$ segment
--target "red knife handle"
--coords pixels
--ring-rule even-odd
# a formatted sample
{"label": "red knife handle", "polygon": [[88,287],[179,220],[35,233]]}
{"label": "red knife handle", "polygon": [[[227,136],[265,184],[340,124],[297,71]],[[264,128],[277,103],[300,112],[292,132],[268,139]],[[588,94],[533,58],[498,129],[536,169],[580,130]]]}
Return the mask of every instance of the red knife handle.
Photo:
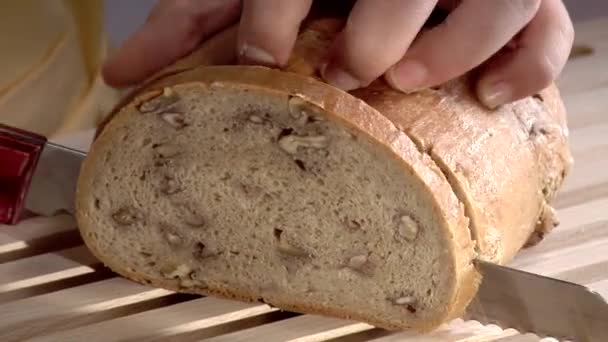
{"label": "red knife handle", "polygon": [[45,137],[34,133],[0,124],[0,224],[16,224],[19,220],[23,212],[24,203],[30,183],[41,153],[47,141]]}

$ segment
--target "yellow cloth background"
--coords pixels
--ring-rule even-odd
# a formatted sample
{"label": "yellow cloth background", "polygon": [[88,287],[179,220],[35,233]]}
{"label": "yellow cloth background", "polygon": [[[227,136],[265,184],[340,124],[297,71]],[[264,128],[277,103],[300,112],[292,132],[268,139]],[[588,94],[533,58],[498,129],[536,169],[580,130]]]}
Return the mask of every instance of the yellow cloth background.
{"label": "yellow cloth background", "polygon": [[101,63],[108,53],[107,39],[103,27],[103,0],[1,0],[0,5],[0,122],[53,137],[93,128],[118,100],[119,93],[104,84],[99,75]]}

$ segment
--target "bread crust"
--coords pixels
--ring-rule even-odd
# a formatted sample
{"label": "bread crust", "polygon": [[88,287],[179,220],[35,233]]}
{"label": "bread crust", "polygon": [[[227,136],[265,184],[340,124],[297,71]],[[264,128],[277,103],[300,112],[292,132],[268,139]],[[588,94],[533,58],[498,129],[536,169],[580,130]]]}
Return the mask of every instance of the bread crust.
{"label": "bread crust", "polygon": [[[188,289],[180,288],[178,282],[160,279],[146,279],[136,272],[129,271],[99,250],[85,233],[96,229],[78,203],[85,201],[91,191],[89,181],[97,171],[95,157],[98,146],[113,142],[112,127],[123,123],[120,113],[157,94],[165,87],[175,85],[236,87],[247,86],[270,92],[278,92],[300,97],[318,106],[341,123],[361,131],[404,161],[404,167],[411,167],[436,200],[436,214],[446,222],[446,236],[453,240],[451,253],[457,276],[452,302],[443,315],[414,328],[419,331],[428,331],[450,319],[460,316],[476,292],[481,277],[471,262],[477,256],[500,263],[509,261],[532,236],[538,238],[533,232],[542,230],[543,214],[569,170],[571,159],[567,145],[567,128],[564,108],[554,85],[542,92],[543,102],[530,98],[494,111],[485,110],[473,97],[466,77],[451,82],[439,90],[430,89],[408,95],[391,90],[381,81],[349,94],[319,81],[319,69],[332,37],[340,30],[343,22],[337,18],[311,20],[305,24],[288,65],[282,71],[250,66],[211,66],[219,64],[232,64],[235,60],[233,50],[226,49],[236,41],[235,26],[222,32],[195,52],[153,76],[124,99],[99,127],[96,140],[82,169],[77,194],[77,216],[84,241],[94,254],[113,270],[130,279],[177,291],[213,295],[253,302],[258,300],[256,293],[239,293],[224,288]],[[274,300],[272,305],[299,312],[314,313],[363,321],[390,330],[406,328],[398,323],[377,320],[344,310],[329,310],[300,301],[296,298]],[[530,122],[542,120],[548,123],[552,134],[542,134],[542,139],[530,139]],[[501,161],[506,149],[514,152]],[[471,233],[468,215],[473,219]],[[488,130],[496,131],[490,137]]]}

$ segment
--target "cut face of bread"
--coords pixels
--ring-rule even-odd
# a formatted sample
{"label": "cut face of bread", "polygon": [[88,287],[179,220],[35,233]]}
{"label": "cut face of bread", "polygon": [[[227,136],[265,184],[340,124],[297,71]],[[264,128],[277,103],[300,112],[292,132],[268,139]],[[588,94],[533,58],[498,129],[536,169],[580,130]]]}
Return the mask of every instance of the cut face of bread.
{"label": "cut face of bread", "polygon": [[476,290],[477,276],[472,265],[473,245],[462,205],[456,198],[443,174],[429,157],[419,152],[411,141],[379,113],[356,98],[309,78],[259,67],[206,67],[162,79],[142,90],[108,123],[90,150],[80,175],[77,202],[79,226],[86,244],[108,267],[133,280],[184,292],[220,295],[243,300],[260,300],[284,309],[355,319],[388,329],[405,328],[428,330],[460,314]]}

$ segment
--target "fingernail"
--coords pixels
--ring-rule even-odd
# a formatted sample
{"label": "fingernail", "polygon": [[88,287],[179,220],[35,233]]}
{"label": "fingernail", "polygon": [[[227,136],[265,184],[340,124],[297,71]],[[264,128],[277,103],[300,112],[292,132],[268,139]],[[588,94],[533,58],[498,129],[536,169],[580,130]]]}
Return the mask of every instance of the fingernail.
{"label": "fingernail", "polygon": [[404,92],[410,92],[423,86],[427,78],[428,74],[427,68],[421,63],[414,61],[406,61],[399,64],[389,71],[386,78],[390,85],[395,88]]}
{"label": "fingernail", "polygon": [[493,109],[509,101],[511,97],[512,93],[511,88],[508,83],[501,81],[486,85],[482,85],[479,87],[478,94],[480,101],[484,103],[489,108]]}
{"label": "fingernail", "polygon": [[241,59],[244,59],[244,62],[251,63],[273,66],[277,64],[276,60],[270,53],[263,49],[247,44],[243,44],[239,52]]}
{"label": "fingernail", "polygon": [[361,87],[362,82],[352,75],[346,71],[340,68],[334,68],[323,65],[321,68],[323,78],[330,84],[345,91],[353,90]]}

